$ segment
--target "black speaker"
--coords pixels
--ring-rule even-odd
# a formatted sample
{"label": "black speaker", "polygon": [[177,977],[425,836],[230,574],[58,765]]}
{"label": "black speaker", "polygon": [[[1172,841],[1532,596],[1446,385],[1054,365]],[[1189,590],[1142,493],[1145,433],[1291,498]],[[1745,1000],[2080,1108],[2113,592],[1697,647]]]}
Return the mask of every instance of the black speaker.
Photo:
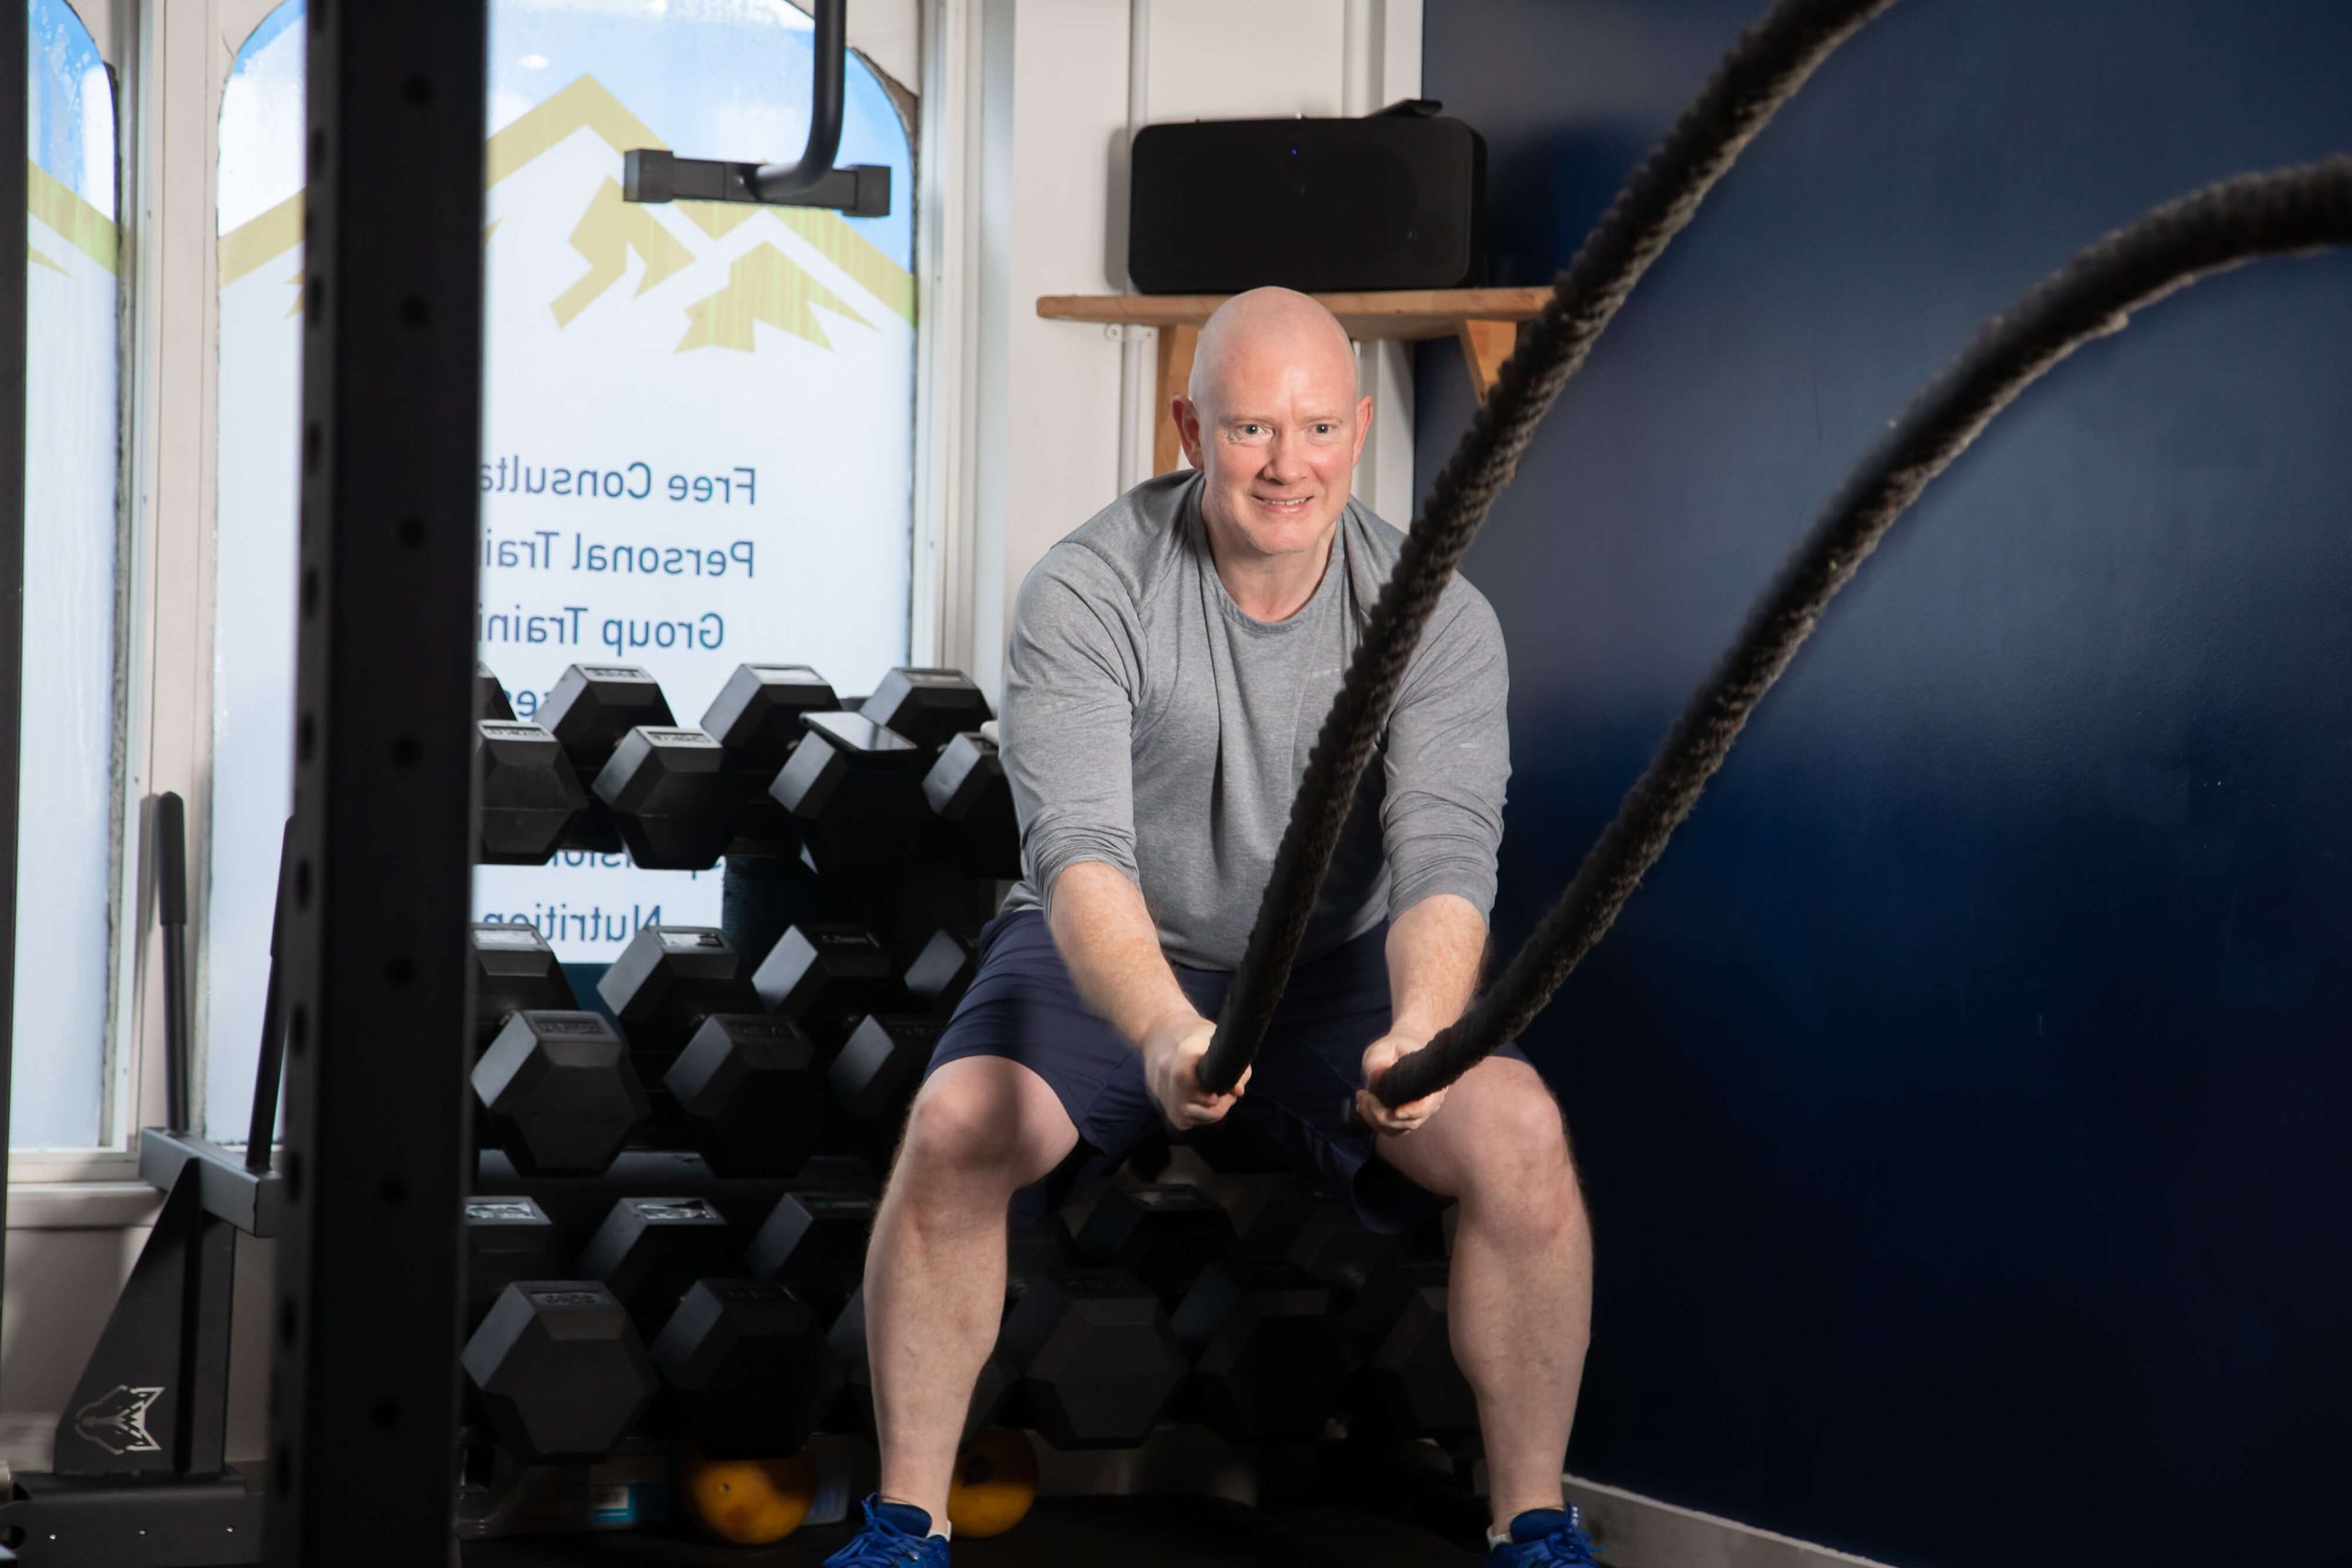
{"label": "black speaker", "polygon": [[1313,292],[1477,287],[1487,282],[1484,141],[1469,125],[1428,112],[1437,106],[1422,102],[1360,118],[1214,121],[1148,126],[1132,141],[1128,269],[1136,286],[1147,293],[1227,293],[1271,284]]}

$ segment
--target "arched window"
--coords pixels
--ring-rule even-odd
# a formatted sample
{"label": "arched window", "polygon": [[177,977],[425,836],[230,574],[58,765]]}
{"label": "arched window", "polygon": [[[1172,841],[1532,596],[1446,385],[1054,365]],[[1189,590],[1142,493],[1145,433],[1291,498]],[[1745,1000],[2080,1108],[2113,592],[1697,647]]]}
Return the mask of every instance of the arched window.
{"label": "arched window", "polygon": [[12,1149],[91,1149],[107,1138],[113,892],[119,868],[113,843],[118,810],[117,599],[119,349],[115,98],[112,79],[90,31],[66,0],[29,0],[28,333],[22,712],[27,779],[18,821]]}
{"label": "arched window", "polygon": [[[702,157],[795,156],[806,139],[813,39],[808,18],[781,0],[492,0],[490,76],[480,652],[527,718],[572,661],[639,663],[660,679],[679,723],[693,725],[739,662],[812,663],[845,695],[864,691],[909,652],[915,366],[911,139],[887,86],[860,59],[851,59],[841,161],[892,167],[893,214],[866,221],[816,209],[623,202],[621,153],[661,145]],[[300,370],[302,0],[287,0],[242,48],[221,107],[220,165],[220,395],[213,825],[207,950],[208,1126],[241,1137],[257,1031],[277,847],[288,796],[297,412]],[[570,855],[551,868],[483,868],[475,874],[476,917],[537,923],[569,962],[605,961],[644,923],[718,923],[718,874],[638,871],[620,857]]]}

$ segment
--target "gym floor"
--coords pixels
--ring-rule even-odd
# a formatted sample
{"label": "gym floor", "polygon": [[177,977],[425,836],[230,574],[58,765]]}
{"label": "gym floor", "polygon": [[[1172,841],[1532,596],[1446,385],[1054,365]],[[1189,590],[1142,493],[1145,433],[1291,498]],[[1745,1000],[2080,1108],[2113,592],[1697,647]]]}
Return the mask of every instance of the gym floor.
{"label": "gym floor", "polygon": [[[1364,1565],[1451,1565],[1474,1563],[1476,1554],[1429,1531],[1398,1521],[1322,1506],[1270,1512],[1216,1499],[1187,1496],[1046,1497],[1014,1530],[994,1540],[956,1542],[957,1568],[1011,1568],[1014,1564],[1117,1562],[1127,1568],[1213,1562],[1241,1568],[1361,1568]],[[801,1530],[772,1548],[723,1548],[681,1534],[666,1537],[640,1533],[514,1538],[468,1543],[461,1556],[466,1568],[555,1568],[559,1565],[617,1563],[660,1568],[708,1564],[815,1565],[850,1537],[847,1523]]]}

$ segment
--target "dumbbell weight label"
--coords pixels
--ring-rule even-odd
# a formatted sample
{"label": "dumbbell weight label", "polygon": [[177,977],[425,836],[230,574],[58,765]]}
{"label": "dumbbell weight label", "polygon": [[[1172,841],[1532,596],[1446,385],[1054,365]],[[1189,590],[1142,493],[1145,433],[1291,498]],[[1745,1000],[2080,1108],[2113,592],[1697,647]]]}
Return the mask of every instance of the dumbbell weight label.
{"label": "dumbbell weight label", "polygon": [[526,1200],[515,1201],[469,1201],[464,1210],[465,1217],[469,1221],[483,1223],[541,1223],[543,1218],[536,1205]]}
{"label": "dumbbell weight label", "polygon": [[542,1036],[575,1036],[603,1039],[616,1038],[610,1027],[601,1017],[592,1016],[569,1018],[540,1013],[534,1015],[536,1032]]}
{"label": "dumbbell weight label", "polygon": [[544,1291],[525,1292],[533,1305],[553,1309],[598,1308],[612,1306],[612,1298],[603,1292],[572,1291]]}
{"label": "dumbbell weight label", "polygon": [[725,1018],[725,1028],[729,1036],[739,1042],[769,1042],[793,1043],[801,1038],[798,1031],[790,1024],[741,1015],[718,1015]]}
{"label": "dumbbell weight label", "polygon": [[818,945],[838,947],[855,947],[868,949],[879,949],[879,940],[865,931],[830,930],[819,927],[814,934]]}
{"label": "dumbbell weight label", "polygon": [[665,951],[676,952],[709,951],[726,948],[727,944],[721,932],[706,928],[662,928],[658,939]]}
{"label": "dumbbell weight label", "polygon": [[533,927],[518,926],[509,930],[477,928],[472,940],[476,947],[536,951],[545,946],[545,941]]}
{"label": "dumbbell weight label", "polygon": [[677,1201],[640,1201],[633,1202],[631,1207],[639,1215],[650,1222],[716,1220],[719,1217],[710,1205],[700,1200],[685,1200]]}
{"label": "dumbbell weight label", "polygon": [[715,1283],[705,1281],[705,1287],[712,1296],[724,1303],[758,1303],[794,1299],[786,1288],[776,1285],[746,1282],[739,1283]]}

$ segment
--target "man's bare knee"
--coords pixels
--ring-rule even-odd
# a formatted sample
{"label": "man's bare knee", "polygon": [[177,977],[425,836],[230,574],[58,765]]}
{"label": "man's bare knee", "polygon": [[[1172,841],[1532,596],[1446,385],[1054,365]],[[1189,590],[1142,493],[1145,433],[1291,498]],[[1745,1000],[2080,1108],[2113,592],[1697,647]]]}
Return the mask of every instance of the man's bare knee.
{"label": "man's bare knee", "polygon": [[1050,1171],[1076,1143],[1076,1133],[1053,1089],[1029,1069],[1003,1058],[968,1057],[944,1066],[927,1080],[912,1106],[899,1161],[899,1179],[937,1178],[1005,1197]]}

